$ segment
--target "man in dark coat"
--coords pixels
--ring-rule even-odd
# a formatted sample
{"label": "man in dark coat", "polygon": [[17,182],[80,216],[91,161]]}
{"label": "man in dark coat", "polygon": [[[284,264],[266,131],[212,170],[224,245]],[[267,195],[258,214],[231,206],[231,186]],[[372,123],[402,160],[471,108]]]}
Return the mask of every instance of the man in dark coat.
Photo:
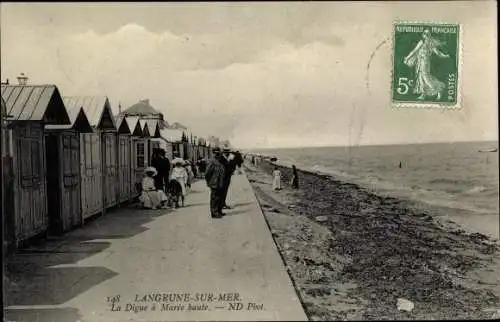
{"label": "man in dark coat", "polygon": [[210,209],[212,218],[220,218],[225,215],[222,211],[224,191],[225,187],[225,167],[222,161],[223,157],[220,152],[220,148],[214,148],[214,157],[208,164],[205,174],[205,178],[207,185],[211,190],[210,197]]}
{"label": "man in dark coat", "polygon": [[158,175],[154,176],[154,180],[155,188],[158,190],[163,190],[163,180],[160,174],[160,162],[159,149],[154,147],[153,152],[151,159],[151,166],[153,167],[157,170],[157,174]]}
{"label": "man in dark coat", "polygon": [[240,175],[241,173],[241,166],[242,166],[244,162],[244,158],[243,157],[239,151],[237,151],[234,153],[235,159],[234,157],[234,162],[239,171]]}
{"label": "man in dark coat", "polygon": [[159,164],[158,175],[161,176],[162,184],[164,188],[164,192],[168,190],[169,180],[170,169],[171,167],[170,162],[166,155],[166,151],[163,149],[159,149],[158,153],[159,159]]}
{"label": "man in dark coat", "polygon": [[204,158],[200,158],[199,162],[198,160],[198,165],[201,178],[202,177],[203,177],[206,170],[206,166],[207,166],[206,162]]}
{"label": "man in dark coat", "polygon": [[235,159],[233,154],[231,154],[229,149],[225,147],[223,151],[222,162],[225,168],[224,184],[223,199],[222,198],[223,204],[223,209],[229,209],[231,208],[227,205],[226,200],[231,180],[231,178],[236,168]]}

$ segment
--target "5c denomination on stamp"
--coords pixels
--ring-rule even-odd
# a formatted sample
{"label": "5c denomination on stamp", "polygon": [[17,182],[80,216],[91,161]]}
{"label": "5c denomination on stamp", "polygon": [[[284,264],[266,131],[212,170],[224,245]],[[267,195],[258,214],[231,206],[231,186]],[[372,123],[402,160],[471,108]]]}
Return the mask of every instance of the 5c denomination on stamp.
{"label": "5c denomination on stamp", "polygon": [[460,81],[459,83],[461,60],[461,26],[457,24],[408,22],[394,22],[392,92],[392,102],[394,106],[401,107],[407,106],[430,107],[446,107],[455,108],[460,107]]}

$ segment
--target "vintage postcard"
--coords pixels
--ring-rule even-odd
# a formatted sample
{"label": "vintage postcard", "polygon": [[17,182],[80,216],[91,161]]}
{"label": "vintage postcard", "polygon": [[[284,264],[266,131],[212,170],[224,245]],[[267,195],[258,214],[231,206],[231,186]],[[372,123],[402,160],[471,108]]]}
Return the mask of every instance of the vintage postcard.
{"label": "vintage postcard", "polygon": [[500,221],[499,210],[497,9],[495,1],[358,1],[308,2],[252,2],[0,3],[2,259],[3,322],[232,321],[488,320],[500,318]]}

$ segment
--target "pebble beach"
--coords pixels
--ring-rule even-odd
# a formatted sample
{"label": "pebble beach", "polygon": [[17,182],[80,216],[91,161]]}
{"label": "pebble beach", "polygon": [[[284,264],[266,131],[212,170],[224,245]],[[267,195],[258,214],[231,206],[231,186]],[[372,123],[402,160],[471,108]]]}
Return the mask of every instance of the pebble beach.
{"label": "pebble beach", "polygon": [[[423,209],[410,201],[377,195],[357,185],[340,181],[326,175],[299,170],[300,190],[292,190],[289,184],[291,168],[279,166],[282,173],[282,191],[271,190],[273,163],[264,160],[258,167],[246,164],[246,172],[256,194],[278,248],[310,320],[346,320],[491,319],[500,317],[500,248],[499,241],[479,233],[468,231],[450,221],[443,220],[430,209]],[[409,303],[405,308],[401,303]]]}

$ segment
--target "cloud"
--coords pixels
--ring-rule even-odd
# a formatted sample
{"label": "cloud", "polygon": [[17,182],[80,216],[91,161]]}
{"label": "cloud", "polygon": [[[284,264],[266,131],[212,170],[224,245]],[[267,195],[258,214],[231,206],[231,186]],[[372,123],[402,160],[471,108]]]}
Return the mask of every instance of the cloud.
{"label": "cloud", "polygon": [[[497,132],[496,109],[497,80],[491,70],[496,70],[495,33],[483,19],[464,19],[464,42],[466,46],[462,77],[464,110],[458,111],[445,111],[411,109],[395,110],[390,107],[391,58],[392,50],[390,40],[377,50],[368,69],[367,64],[376,47],[391,35],[392,17],[387,10],[376,9],[386,15],[372,14],[363,21],[341,16],[335,20],[330,18],[331,12],[320,15],[318,10],[301,11],[305,6],[298,5],[270,14],[268,9],[258,12],[249,5],[238,19],[210,17],[218,31],[202,32],[194,28],[148,28],[137,22],[125,24],[111,32],[103,33],[91,29],[77,32],[60,30],[57,25],[42,30],[19,24],[2,25],[2,78],[16,76],[21,71],[27,73],[33,83],[56,83],[64,95],[107,94],[115,110],[119,101],[124,108],[148,97],[153,106],[164,113],[168,121],[189,125],[199,135],[218,134],[243,147],[254,146],[328,144],[379,144],[399,142],[420,142],[494,138]],[[199,11],[197,17],[203,19]]]}

